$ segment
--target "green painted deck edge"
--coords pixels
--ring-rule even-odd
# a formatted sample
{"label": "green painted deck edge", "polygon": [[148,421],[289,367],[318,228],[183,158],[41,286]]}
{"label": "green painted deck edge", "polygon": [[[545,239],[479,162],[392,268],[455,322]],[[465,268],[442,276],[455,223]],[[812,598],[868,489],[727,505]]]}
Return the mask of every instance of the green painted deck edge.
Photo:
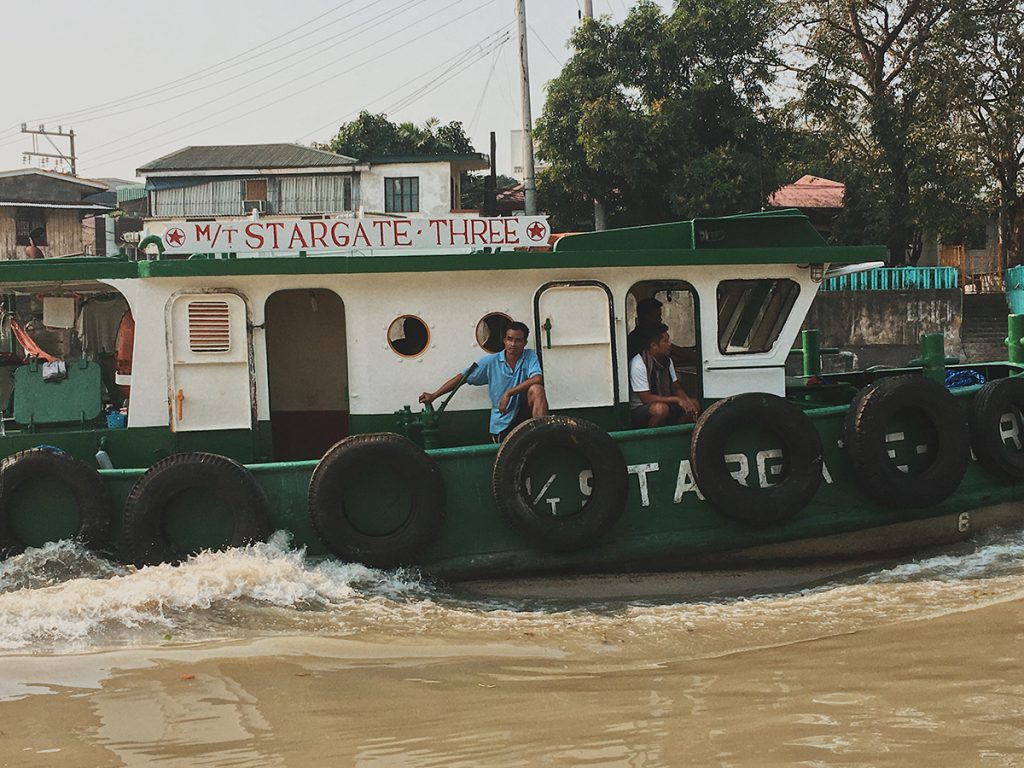
{"label": "green painted deck edge", "polygon": [[9,261],[0,263],[0,282],[7,283],[23,282],[27,283],[113,279],[133,278],[139,276],[138,263],[111,257],[94,257],[90,258],[47,259],[23,261]]}

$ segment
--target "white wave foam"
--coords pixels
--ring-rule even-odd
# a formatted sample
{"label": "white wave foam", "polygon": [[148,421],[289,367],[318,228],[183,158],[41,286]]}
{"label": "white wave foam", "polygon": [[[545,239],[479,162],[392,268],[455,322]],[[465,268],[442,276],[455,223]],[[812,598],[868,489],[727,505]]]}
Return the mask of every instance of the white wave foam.
{"label": "white wave foam", "polygon": [[[202,552],[178,566],[164,565],[125,570],[106,578],[75,578],[41,587],[27,586],[0,594],[0,649],[18,649],[34,644],[80,642],[108,634],[110,630],[150,628],[169,631],[179,628],[192,614],[245,601],[265,606],[305,608],[337,605],[354,600],[367,589],[396,596],[422,588],[410,573],[400,571],[387,573],[356,564],[325,562],[313,566],[306,562],[303,550],[288,549],[288,535],[279,532],[268,542],[226,552]],[[13,576],[54,555],[57,550],[44,553],[37,550],[21,554],[22,561],[6,564],[0,579],[12,580]]]}

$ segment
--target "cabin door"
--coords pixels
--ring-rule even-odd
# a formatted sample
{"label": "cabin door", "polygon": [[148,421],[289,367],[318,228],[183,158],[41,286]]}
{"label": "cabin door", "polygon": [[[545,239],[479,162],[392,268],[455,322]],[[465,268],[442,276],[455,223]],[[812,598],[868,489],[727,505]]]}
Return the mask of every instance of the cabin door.
{"label": "cabin door", "polygon": [[332,291],[324,289],[289,289],[275,292],[267,300],[265,307],[267,374],[274,460],[280,461],[320,459],[333,444],[349,434],[348,380],[344,306],[340,297]]}
{"label": "cabin door", "polygon": [[593,281],[573,281],[548,284],[540,289],[536,299],[536,345],[543,369],[545,388],[550,407],[556,409],[612,406],[617,400],[617,383],[614,375],[613,306],[611,293],[604,284]]}
{"label": "cabin door", "polygon": [[171,425],[178,432],[205,430],[238,429],[251,429],[253,424],[253,405],[249,327],[245,301],[234,293],[191,293],[175,296],[169,305],[171,366],[170,389]]}

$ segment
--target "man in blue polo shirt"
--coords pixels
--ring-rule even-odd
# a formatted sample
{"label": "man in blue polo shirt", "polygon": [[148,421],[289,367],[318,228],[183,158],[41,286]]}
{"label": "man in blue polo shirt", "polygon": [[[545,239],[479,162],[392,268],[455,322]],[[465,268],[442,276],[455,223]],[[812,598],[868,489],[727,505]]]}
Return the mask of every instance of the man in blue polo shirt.
{"label": "man in blue polo shirt", "polygon": [[513,322],[507,327],[504,338],[504,350],[484,357],[466,371],[454,376],[433,393],[422,392],[418,400],[422,403],[429,403],[454,389],[463,377],[472,385],[488,385],[492,406],[490,416],[489,431],[494,442],[500,442],[514,427],[530,418],[547,415],[548,407],[539,360],[535,351],[525,348],[530,330],[523,322]]}

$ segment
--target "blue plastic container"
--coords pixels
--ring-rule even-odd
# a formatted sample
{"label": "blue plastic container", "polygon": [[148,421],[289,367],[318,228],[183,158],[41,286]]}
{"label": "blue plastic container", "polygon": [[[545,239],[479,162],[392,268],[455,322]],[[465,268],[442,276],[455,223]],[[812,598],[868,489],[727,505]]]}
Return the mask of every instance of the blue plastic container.
{"label": "blue plastic container", "polygon": [[107,427],[110,429],[116,429],[125,428],[127,424],[127,415],[116,411],[107,414],[106,418],[107,422]]}

